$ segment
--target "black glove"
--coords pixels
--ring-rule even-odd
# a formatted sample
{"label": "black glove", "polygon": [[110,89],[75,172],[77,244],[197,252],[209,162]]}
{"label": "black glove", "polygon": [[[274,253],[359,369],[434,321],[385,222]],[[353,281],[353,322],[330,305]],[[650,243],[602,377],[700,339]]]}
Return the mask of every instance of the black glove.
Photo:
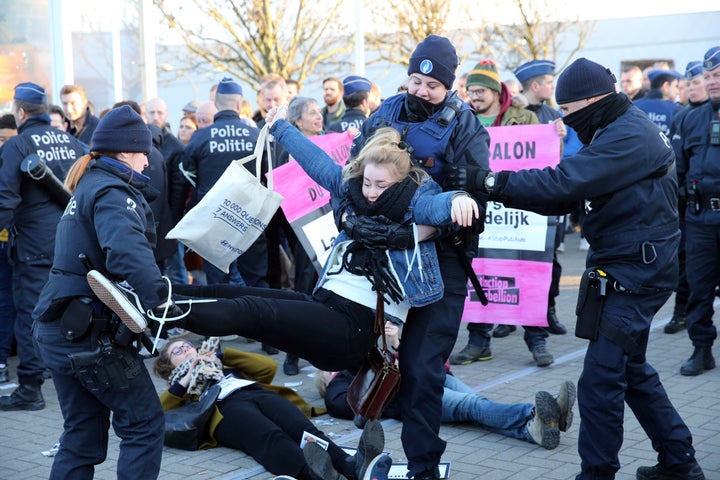
{"label": "black glove", "polygon": [[[160,306],[154,307],[151,311],[152,315],[158,318],[166,318],[170,320],[183,316],[185,312],[183,311],[181,307],[174,303],[169,306]],[[167,313],[165,313],[166,307],[167,309]]]}
{"label": "black glove", "polygon": [[343,224],[343,229],[350,238],[361,243],[370,248],[377,248],[399,250],[414,248],[415,244],[412,225],[399,224],[394,222],[382,215],[370,217],[349,215]]}
{"label": "black glove", "polygon": [[485,179],[491,171],[482,167],[469,165],[451,165],[444,166],[443,173],[445,175],[444,190],[463,190],[472,193],[480,191],[480,192],[487,193],[485,189]]}

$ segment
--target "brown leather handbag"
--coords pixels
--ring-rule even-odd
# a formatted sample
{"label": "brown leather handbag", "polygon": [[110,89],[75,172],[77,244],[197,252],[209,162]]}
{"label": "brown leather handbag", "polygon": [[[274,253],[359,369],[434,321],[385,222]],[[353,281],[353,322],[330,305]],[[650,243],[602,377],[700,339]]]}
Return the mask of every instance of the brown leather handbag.
{"label": "brown leather handbag", "polygon": [[368,355],[348,388],[347,399],[349,405],[355,414],[373,420],[380,416],[382,412],[399,388],[400,382],[400,372],[397,359],[387,348],[387,342],[384,332],[384,310],[383,295],[379,292],[376,311],[374,329],[382,332],[382,348],[375,346],[369,351]]}

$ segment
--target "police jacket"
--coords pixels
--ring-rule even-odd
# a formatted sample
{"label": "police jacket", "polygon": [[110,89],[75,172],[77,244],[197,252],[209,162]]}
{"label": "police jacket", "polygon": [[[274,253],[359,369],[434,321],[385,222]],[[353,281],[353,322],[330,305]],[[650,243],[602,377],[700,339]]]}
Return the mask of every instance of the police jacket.
{"label": "police jacket", "polygon": [[602,268],[628,290],[638,293],[647,293],[675,288],[678,273],[677,250],[679,243],[677,204],[677,183],[674,167],[674,154],[668,140],[647,117],[643,112],[630,105],[627,110],[608,125],[597,130],[591,143],[573,155],[562,160],[555,168],[535,169],[498,173],[491,197],[500,200],[507,206],[524,209],[547,215],[558,215],[569,213],[580,201],[585,199],[587,213],[583,226],[583,232],[591,247],[587,257],[587,265]]}
{"label": "police jacket", "polygon": [[[710,138],[710,130],[711,122],[719,120],[720,102],[708,102],[688,111],[674,136],[674,142],[678,156],[678,167],[685,175],[685,186],[688,208],[686,212],[685,221],[695,223],[711,225],[720,225],[720,163],[720,145],[711,145]],[[694,191],[699,212],[694,211],[691,199],[692,191]]]}
{"label": "police jacket", "polygon": [[50,266],[52,262],[56,226],[64,207],[57,202],[40,183],[21,171],[20,167],[22,160],[30,154],[37,153],[58,179],[62,182],[71,166],[85,153],[85,146],[69,134],[50,126],[50,117],[44,114],[27,119],[18,129],[19,135],[8,140],[0,149],[1,164],[0,169],[0,229],[9,227],[10,233],[11,257],[15,262]]}
{"label": "police jacket", "polygon": [[679,108],[677,104],[670,100],[664,100],[662,94],[659,90],[653,89],[648,92],[645,97],[634,102],[635,106],[646,113],[651,121],[657,125],[664,134],[669,135],[671,123],[674,115]]}
{"label": "police jacket", "polygon": [[[259,134],[259,129],[250,126],[240,118],[237,112],[230,110],[224,110],[217,113],[214,117],[214,123],[207,127],[197,130],[186,147],[182,160],[182,169],[196,174],[196,187],[198,200],[202,199],[219,178],[233,160],[239,160],[252,154]],[[254,173],[254,162],[245,166]]]}
{"label": "police jacket", "polygon": [[[371,137],[375,130],[384,126],[391,126],[400,132],[402,138],[413,148],[412,157],[442,186],[444,182],[443,166],[450,164],[469,164],[489,168],[489,135],[479,122],[469,105],[461,101],[455,106],[458,110],[447,125],[442,125],[438,120],[444,112],[441,106],[433,115],[413,121],[408,115],[406,109],[406,92],[389,98],[373,113],[363,125],[362,134],[353,144],[353,156],[357,155],[364,145],[365,140]],[[457,99],[455,95],[447,97]],[[448,103],[447,98],[444,105]]]}
{"label": "police jacket", "polygon": [[351,126],[360,130],[367,117],[363,111],[358,109],[351,109],[346,111],[341,120],[327,128],[328,132],[345,132]]}
{"label": "police jacket", "polygon": [[528,105],[526,109],[535,113],[539,121],[539,123],[544,124],[552,122],[558,118],[560,118],[560,114],[545,103],[533,105]]}
{"label": "police jacket", "polygon": [[54,312],[72,297],[95,297],[86,280],[88,270],[78,257],[81,253],[86,255],[93,267],[114,281],[127,281],[134,289],[146,309],[153,308],[166,300],[168,288],[154,259],[153,248],[156,240],[154,219],[145,195],[152,199],[156,193],[149,185],[147,177],[131,170],[123,164],[107,157],[102,157],[92,164],[81,179],[57,226],[57,238],[55,257],[48,281],[42,291],[34,314],[34,318],[41,318],[48,310]]}

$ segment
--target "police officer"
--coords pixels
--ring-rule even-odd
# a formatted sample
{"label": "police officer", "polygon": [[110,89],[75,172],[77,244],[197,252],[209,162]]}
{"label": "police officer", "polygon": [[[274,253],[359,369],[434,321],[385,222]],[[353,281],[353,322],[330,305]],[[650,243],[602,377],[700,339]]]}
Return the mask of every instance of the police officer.
{"label": "police officer", "polygon": [[687,209],[685,217],[686,237],[686,271],[690,292],[686,314],[687,331],[694,348],[693,355],[681,366],[681,374],[691,376],[698,375],[715,367],[715,361],[711,351],[717,332],[712,320],[714,293],[720,277],[720,253],[718,238],[720,230],[720,173],[717,166],[720,161],[720,47],[713,47],[705,54],[703,63],[705,88],[710,101],[687,113],[678,132],[678,142],[681,146],[678,151],[678,162],[685,174],[685,182]]}
{"label": "police officer", "polygon": [[[242,87],[227,76],[219,83],[214,102],[218,110],[212,125],[198,130],[194,133],[185,150],[182,162],[183,170],[197,174],[196,183],[198,202],[209,191],[232,161],[251,155],[254,150],[259,131],[242,120],[239,115],[243,101]],[[267,249],[265,237],[261,235],[255,243],[237,260],[230,267],[232,272],[235,263],[244,283],[250,286],[267,287]],[[207,275],[207,284],[227,283],[231,280],[229,276],[208,262],[204,262],[204,269]]]}
{"label": "police officer", "polygon": [[329,126],[328,132],[343,132],[348,130],[348,128],[353,127],[359,130],[370,113],[370,101],[369,97],[371,88],[371,82],[363,77],[355,75],[351,75],[343,79],[343,102],[346,108],[345,112],[340,121]]}
{"label": "police officer", "polygon": [[667,70],[654,70],[648,73],[648,77],[651,83],[651,88],[643,98],[634,102],[635,106],[646,113],[651,121],[656,124],[661,131],[669,136],[670,127],[672,123],[673,117],[680,107],[676,102],[679,91],[678,83],[683,78],[678,72]]}
{"label": "police officer", "polygon": [[[682,479],[703,480],[705,475],[695,460],[691,434],[668,398],[657,373],[645,357],[651,320],[670,296],[677,282],[677,254],[680,237],[678,226],[675,157],[669,141],[623,93],[616,93],[615,78],[608,68],[580,57],[559,76],[556,95],[567,125],[575,129],[585,147],[553,168],[491,173],[465,168],[464,176],[450,177],[447,184],[456,185],[469,177],[471,186],[510,206],[545,214],[565,214],[585,197],[587,214],[583,226],[589,245],[584,278],[593,282],[581,285],[581,312],[575,334],[590,339],[577,390],[581,421],[578,445],[582,470],[575,479],[613,479],[620,466],[618,456],[623,440],[622,426],[625,402],[631,408],[658,452],[659,463],[652,467],[640,467],[635,474],[639,480]],[[637,205],[652,205],[653,209],[640,209]]]}
{"label": "police officer", "polygon": [[[686,236],[685,232],[686,194],[685,183],[686,177],[683,163],[677,163],[677,170],[679,189],[679,197],[678,206],[682,236],[679,251],[679,282],[676,291],[674,311],[671,320],[664,326],[664,333],[673,334],[686,328],[686,313],[689,296],[689,287],[686,272],[686,254],[685,250]],[[686,65],[685,77],[687,81],[688,103],[686,107],[679,109],[673,118],[669,136],[677,158],[682,159],[682,138],[678,133],[683,124],[683,120],[689,111],[706,103],[708,98],[703,79],[703,67],[701,61],[691,61]]]}
{"label": "police officer", "polygon": [[54,263],[48,281],[42,291],[34,314],[36,321],[34,339],[37,350],[51,370],[64,422],[61,446],[54,460],[49,479],[92,478],[95,465],[105,462],[111,411],[114,432],[121,438],[117,469],[117,479],[156,479],[159,473],[163,444],[164,416],[153,382],[132,342],[133,336],[93,293],[86,278],[89,267],[114,280],[124,280],[133,288],[142,305],[152,308],[167,300],[168,286],[154,260],[155,228],[152,212],[145,197],[151,198],[158,193],[151,187],[149,178],[141,173],[148,165],[147,155],[152,149],[151,133],[140,116],[128,104],[109,111],[99,123],[92,137],[93,151],[79,160],[68,173],[66,184],[73,195],[58,224]]}
{"label": "police officer", "polygon": [[[9,228],[10,261],[13,268],[13,293],[16,310],[15,331],[20,362],[17,370],[19,387],[9,396],[0,397],[0,410],[36,410],[44,408],[45,404],[41,391],[44,366],[36,354],[32,344],[32,312],[52,265],[56,226],[69,196],[58,186],[72,165],[84,152],[84,145],[69,134],[50,126],[45,89],[33,83],[21,83],[15,87],[13,110],[19,134],[4,143],[0,152],[0,229]],[[30,161],[41,169],[39,159],[59,181],[52,183],[48,174],[42,179],[37,178],[43,173],[34,173],[36,180],[20,169]],[[28,158],[32,153],[38,156]]]}
{"label": "police officer", "polygon": [[[478,237],[467,232],[445,232],[441,239],[437,240],[438,255],[445,291],[442,300],[425,307],[411,309],[403,331],[403,341],[399,358],[402,377],[399,396],[403,411],[402,444],[409,463],[409,473],[415,480],[439,478],[437,467],[446,444],[439,436],[444,376],[444,363],[449,356],[456,340],[467,293],[468,274],[465,268],[466,254],[477,254]],[[388,98],[363,125],[362,134],[352,147],[355,154],[378,127],[386,125],[396,128],[411,149],[413,158],[441,185],[445,180],[444,167],[448,165],[471,165],[487,169],[489,164],[489,137],[470,107],[451,90],[458,62],[456,50],[447,38],[430,35],[417,46],[410,59],[408,91]]]}

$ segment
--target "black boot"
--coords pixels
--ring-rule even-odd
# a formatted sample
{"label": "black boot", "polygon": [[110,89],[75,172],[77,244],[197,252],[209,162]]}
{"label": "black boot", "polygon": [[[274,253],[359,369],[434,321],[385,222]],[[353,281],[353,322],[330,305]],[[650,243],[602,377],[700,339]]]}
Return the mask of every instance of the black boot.
{"label": "black boot", "polygon": [[283,365],[283,371],[286,375],[293,376],[299,374],[299,368],[298,361],[299,363],[299,358],[293,354],[287,353]]}
{"label": "black boot", "polygon": [[673,316],[669,323],[665,325],[664,329],[664,333],[669,334],[673,334],[678,332],[686,328],[686,322],[685,318],[686,308],[687,304],[679,304],[675,303]]}
{"label": "black boot", "polygon": [[563,335],[567,333],[566,327],[560,323],[557,317],[556,312],[555,306],[549,306],[547,312],[547,317],[548,325],[547,330],[552,334],[559,335]]}
{"label": "black boot", "polygon": [[40,410],[46,407],[41,391],[40,385],[28,384],[20,384],[11,395],[0,397],[0,410],[6,411],[29,410]]}
{"label": "black boot", "polygon": [[712,354],[711,347],[707,346],[696,347],[690,358],[683,364],[680,371],[681,375],[688,376],[695,376],[699,375],[705,371],[715,368],[715,361]]}

